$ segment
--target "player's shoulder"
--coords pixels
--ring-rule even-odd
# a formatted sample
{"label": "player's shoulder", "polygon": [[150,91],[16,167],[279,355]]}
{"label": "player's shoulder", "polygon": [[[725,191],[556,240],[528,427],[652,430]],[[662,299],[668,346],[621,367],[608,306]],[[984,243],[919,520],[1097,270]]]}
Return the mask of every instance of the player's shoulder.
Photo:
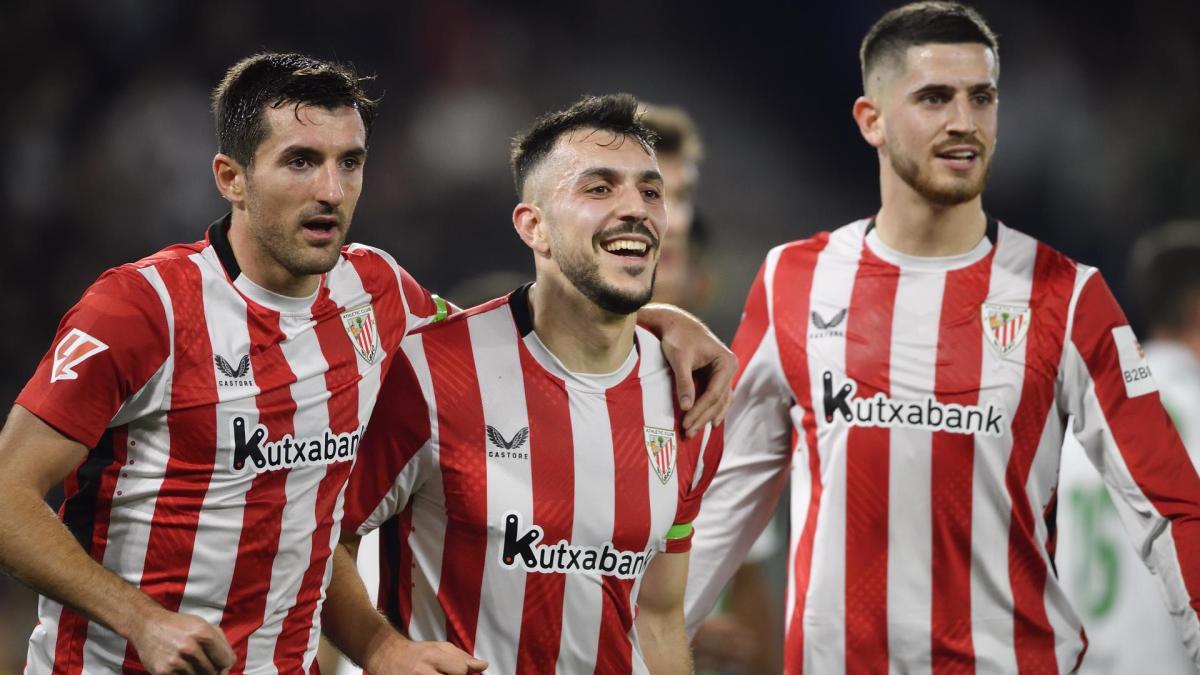
{"label": "player's shoulder", "polygon": [[157,299],[158,296],[147,277],[147,271],[154,270],[161,277],[171,277],[169,270],[182,266],[194,266],[188,259],[194,255],[202,252],[207,245],[204,241],[171,245],[138,260],[124,263],[107,269],[95,280],[84,294],[84,298],[91,296],[100,295],[125,304],[134,304]]}
{"label": "player's shoulder", "polygon": [[442,320],[424,325],[412,331],[405,340],[417,338],[424,340],[439,339],[443,336],[461,329],[461,324],[475,317],[501,312],[511,319],[509,307],[510,294],[508,294],[453,314]]}
{"label": "player's shoulder", "polygon": [[831,230],[821,230],[806,238],[794,240],[780,244],[770,249],[765,257],[765,263],[770,266],[801,267],[815,265],[820,256],[843,256],[849,258],[856,258],[861,250],[863,239],[866,235],[870,219],[866,218],[853,221]]}
{"label": "player's shoulder", "polygon": [[996,235],[997,263],[1001,265],[1026,267],[1032,263],[1041,266],[1042,270],[1060,272],[1067,271],[1078,272],[1086,275],[1095,272],[1094,268],[1079,262],[1047,243],[1019,229],[1009,226],[1001,221],[997,221]]}

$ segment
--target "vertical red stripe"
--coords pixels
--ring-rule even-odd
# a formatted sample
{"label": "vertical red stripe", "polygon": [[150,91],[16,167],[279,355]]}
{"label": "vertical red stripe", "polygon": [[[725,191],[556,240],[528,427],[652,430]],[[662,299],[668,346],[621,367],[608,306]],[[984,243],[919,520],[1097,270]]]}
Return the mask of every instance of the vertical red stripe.
{"label": "vertical red stripe", "polygon": [[[522,343],[519,348],[529,426],[529,446],[534,522],[544,530],[543,544],[550,545],[571,540],[574,518],[574,454],[568,394],[563,382],[548,375],[536,362]],[[522,617],[517,657],[517,672],[538,672],[550,669],[557,660],[561,638],[565,574],[526,574]]]}
{"label": "vertical red stripe", "polygon": [[[286,500],[285,487],[290,470],[283,469],[257,474],[246,494],[242,523],[230,586],[221,623],[237,657],[232,673],[244,672],[249,638],[263,623],[272,574],[272,565],[278,550],[283,510]],[[295,404],[289,386],[297,380],[279,347],[286,337],[279,329],[279,313],[254,305],[247,305],[247,323],[250,340],[251,371],[260,390],[255,402],[260,421],[269,431],[268,441],[274,442],[286,435],[294,435]],[[241,356],[233,353],[229,361],[236,363]]]}
{"label": "vertical red stripe", "polygon": [[1020,399],[1012,424],[1013,445],[1006,471],[1006,484],[1012,504],[1009,540],[1009,572],[1014,604],[1014,646],[1018,670],[1022,673],[1058,672],[1054,649],[1055,636],[1047,615],[1044,598],[1047,564],[1039,551],[1035,528],[1035,507],[1029,501],[1026,486],[1044,426],[1053,403],[1056,376],[1062,351],[1068,307],[1075,278],[1075,267],[1071,262],[1039,242],[1037,249],[1030,301],[1032,323],[1027,336],[1025,372]]}
{"label": "vertical red stripe", "polygon": [[[1200,483],[1183,444],[1156,392],[1129,398],[1113,330],[1129,324],[1103,279],[1096,273],[1085,283],[1077,303],[1071,339],[1078,349],[1091,376],[1099,405],[1117,448],[1138,488],[1159,514],[1170,521],[1170,531],[1183,584],[1187,590],[1193,612],[1200,611],[1200,514],[1196,507],[1196,495],[1200,494]],[[1158,373],[1164,377],[1171,378],[1172,373]]]}
{"label": "vertical red stripe", "polygon": [[[317,606],[323,595],[325,576],[332,550],[331,545],[335,509],[349,475],[353,462],[345,461],[328,464],[319,486],[313,517],[315,522],[310,557],[295,603],[285,617],[274,653],[274,661],[279,672],[301,671],[313,627]],[[348,339],[339,314],[344,310],[330,301],[328,288],[323,286],[313,306],[313,315],[317,322],[315,332],[322,354],[329,366],[325,374],[325,386],[330,395],[327,405],[330,431],[334,434],[354,432],[366,421],[359,419],[358,383],[361,379],[358,354]]]}
{"label": "vertical red stripe", "polygon": [[[776,337],[783,371],[803,413],[802,428],[795,430],[796,437],[803,432],[808,452],[807,458],[810,484],[810,497],[805,521],[790,562],[794,586],[793,611],[787,621],[784,657],[784,671],[790,675],[798,675],[803,672],[804,639],[803,620],[809,586],[816,530],[822,491],[820,460],[816,435],[816,423],[811,396],[811,387],[807,350],[813,276],[819,255],[828,243],[828,233],[823,233],[802,244],[786,248],[778,257],[773,284],[773,312]],[[747,324],[746,320],[761,316],[765,326],[767,315],[765,287],[759,289],[760,279],[751,293],[746,306],[745,318],[734,341],[735,351],[744,331],[754,331],[758,322]],[[743,368],[753,353],[737,352]]]}
{"label": "vertical red stripe", "polygon": [[[178,612],[188,577],[200,514],[212,475],[216,454],[216,411],[211,402],[216,399],[214,360],[205,317],[202,276],[199,267],[190,263],[160,267],[160,273],[170,296],[174,315],[174,366],[171,396],[171,410],[166,414],[171,446],[167,464],[154,508],[140,587],[166,609]],[[139,670],[141,665],[131,644],[126,651],[125,668]]]}
{"label": "vertical red stripe", "polygon": [[[845,540],[846,672],[886,672],[888,667],[887,583],[888,561],[889,462],[890,429],[854,426],[848,429],[846,460],[846,525]],[[900,269],[876,257],[864,244],[847,315],[845,367],[847,377],[857,383],[856,399],[866,400],[878,393],[888,394],[890,387],[890,353],[894,305]]]}
{"label": "vertical red stripe", "polygon": [[424,346],[431,373],[439,428],[440,462],[445,499],[446,523],[438,599],[445,611],[447,640],[470,654],[474,651],[483,573],[486,564],[487,538],[487,484],[486,439],[479,383],[473,358],[463,356],[473,354],[467,320],[460,320],[425,336]]}
{"label": "vertical red stripe", "polygon": [[[128,434],[126,426],[113,430],[110,436],[102,437],[101,443],[111,442],[111,460],[101,473],[93,511],[93,521],[91,547],[88,552],[94,560],[102,564],[106,547],[112,506],[118,475],[126,463]],[[54,660],[52,674],[57,675],[63,674],[76,675],[83,672],[83,652],[87,637],[88,620],[80,614],[64,606],[59,617]],[[67,495],[73,495],[79,487],[79,469],[70,476]]]}
{"label": "vertical red stripe", "polygon": [[[933,431],[931,451],[931,542],[932,546],[931,661],[933,675],[969,674],[974,672],[975,659],[972,637],[971,606],[971,570],[973,483],[975,443],[972,435]],[[969,406],[978,403],[982,369],[983,327],[979,319],[980,308],[987,299],[994,249],[992,253],[970,266],[946,273],[938,332],[935,381],[935,396],[941,403]]]}
{"label": "vertical red stripe", "polygon": [[[650,532],[649,470],[645,442],[642,391],[640,381],[632,377],[606,392],[614,455],[615,489],[613,546],[622,551],[645,551]],[[605,576],[602,583],[602,615],[595,671],[596,675],[615,675],[632,672],[632,646],[629,636],[634,620],[631,596],[634,580]]]}

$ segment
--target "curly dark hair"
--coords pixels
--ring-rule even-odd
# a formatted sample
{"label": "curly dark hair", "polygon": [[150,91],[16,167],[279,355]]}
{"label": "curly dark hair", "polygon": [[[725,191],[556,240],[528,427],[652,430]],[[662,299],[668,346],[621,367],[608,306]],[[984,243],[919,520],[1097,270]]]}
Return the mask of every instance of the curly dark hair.
{"label": "curly dark hair", "polygon": [[641,122],[640,104],[635,97],[625,92],[602,96],[585,96],[567,109],[547,113],[538,118],[533,125],[515,137],[512,142],[510,160],[516,193],[519,199],[523,197],[525,181],[537,165],[549,155],[559,137],[572,131],[580,129],[593,129],[612,132],[621,139],[634,138],[648,153],[653,151],[657,138],[655,134]]}
{"label": "curly dark hair", "polygon": [[321,60],[301,54],[264,52],[245,58],[230,68],[212,94],[212,109],[215,120],[218,151],[231,157],[244,166],[250,166],[257,147],[268,135],[264,114],[265,107],[277,108],[291,104],[298,110],[301,105],[313,105],[332,110],[345,105],[358,110],[368,136],[379,100],[367,96],[362,85],[374,77],[359,77],[350,65]]}

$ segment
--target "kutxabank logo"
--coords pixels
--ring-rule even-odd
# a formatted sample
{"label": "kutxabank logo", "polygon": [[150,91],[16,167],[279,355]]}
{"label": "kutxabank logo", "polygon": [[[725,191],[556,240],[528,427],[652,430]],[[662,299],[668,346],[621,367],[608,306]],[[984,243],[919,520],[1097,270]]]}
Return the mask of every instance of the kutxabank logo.
{"label": "kutxabank logo", "polygon": [[1006,412],[1002,407],[990,402],[985,405],[966,405],[941,402],[930,396],[917,400],[896,400],[880,392],[869,398],[853,397],[858,385],[854,380],[844,381],[835,393],[833,373],[827,370],[823,374],[823,400],[824,416],[827,423],[833,423],[838,416],[851,426],[868,427],[904,427],[964,434],[978,434],[992,436],[1002,436]]}
{"label": "kutxabank logo", "polygon": [[500,552],[500,564],[507,569],[522,569],[527,572],[538,573],[573,573],[586,574],[593,573],[625,579],[635,579],[643,573],[653,554],[652,550],[634,552],[618,550],[610,541],[598,547],[573,545],[563,540],[553,545],[538,544],[544,536],[544,530],[535,524],[521,534],[520,514],[510,510],[504,517],[505,526],[503,547]]}
{"label": "kutxabank logo", "polygon": [[361,425],[353,431],[334,434],[327,427],[320,436],[297,438],[288,433],[276,442],[265,442],[270,433],[265,425],[259,424],[247,435],[247,420],[239,415],[231,420],[234,445],[232,467],[234,471],[251,470],[256,473],[282,469],[350,461],[356,456],[357,447],[364,429]]}

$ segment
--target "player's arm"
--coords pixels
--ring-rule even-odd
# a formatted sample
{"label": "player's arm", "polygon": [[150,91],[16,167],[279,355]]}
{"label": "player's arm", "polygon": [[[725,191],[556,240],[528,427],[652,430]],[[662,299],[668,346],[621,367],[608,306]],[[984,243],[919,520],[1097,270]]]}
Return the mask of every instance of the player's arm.
{"label": "player's arm", "polygon": [[[654,303],[639,309],[637,316],[638,323],[655,333],[661,340],[663,351],[675,375],[675,391],[680,406],[686,413],[682,424],[688,437],[695,436],[707,423],[720,424],[727,412],[731,401],[731,385],[738,366],[737,358],[700,320],[680,308],[668,304]],[[697,376],[704,385],[697,400],[693,376]]]}
{"label": "player's arm", "polygon": [[1164,586],[1167,603],[1192,658],[1200,666],[1200,516],[1200,479],[1161,402],[1141,349],[1117,303],[1098,273],[1083,279],[1065,353],[1061,405],[1075,418],[1072,431],[1105,480],[1121,519],[1141,557]]}
{"label": "player's arm", "polygon": [[404,509],[413,495],[420,490],[430,471],[433,442],[430,423],[431,408],[416,371],[412,357],[416,356],[417,367],[424,368],[423,338],[418,336],[405,339],[384,380],[373,415],[359,447],[357,459],[346,488],[341,541],[334,551],[333,570],[322,615],[323,633],[350,659],[372,673],[457,673],[482,672],[488,664],[445,642],[412,641],[395,629],[372,605],[356,564],[360,535],[372,531]]}
{"label": "player's arm", "polygon": [[170,612],[92,559],[44,502],[45,494],[84,460],[88,452],[82,444],[65,436],[19,405],[14,407],[0,435],[0,494],[4,495],[4,507],[0,509],[0,568],[50,598],[77,611],[129,640],[150,673],[221,673],[233,664],[235,656],[222,632],[199,617]]}
{"label": "player's arm", "polygon": [[457,675],[485,671],[488,662],[476,658],[447,642],[417,641],[410,640],[396,629],[371,605],[368,593],[356,567],[359,536],[352,532],[343,532],[341,543],[335,548],[332,576],[322,617],[325,634],[335,646],[365,671],[377,674],[449,673]]}
{"label": "player's arm", "polygon": [[684,674],[693,672],[684,619],[684,594],[688,572],[689,552],[679,553],[661,553],[653,557],[642,580],[638,596],[635,622],[638,638],[648,670],[656,675],[663,674]]}
{"label": "player's arm", "polygon": [[768,523],[780,496],[787,483],[791,429],[788,413],[792,398],[783,376],[768,309],[764,264],[751,288],[733,346],[740,363],[735,383],[733,400],[727,422],[712,432],[723,440],[723,453],[715,473],[703,494],[703,501],[693,522],[695,532],[691,547],[693,552],[685,600],[685,610],[689,633],[693,633],[710,612],[721,592],[742,563],[754,542]]}

